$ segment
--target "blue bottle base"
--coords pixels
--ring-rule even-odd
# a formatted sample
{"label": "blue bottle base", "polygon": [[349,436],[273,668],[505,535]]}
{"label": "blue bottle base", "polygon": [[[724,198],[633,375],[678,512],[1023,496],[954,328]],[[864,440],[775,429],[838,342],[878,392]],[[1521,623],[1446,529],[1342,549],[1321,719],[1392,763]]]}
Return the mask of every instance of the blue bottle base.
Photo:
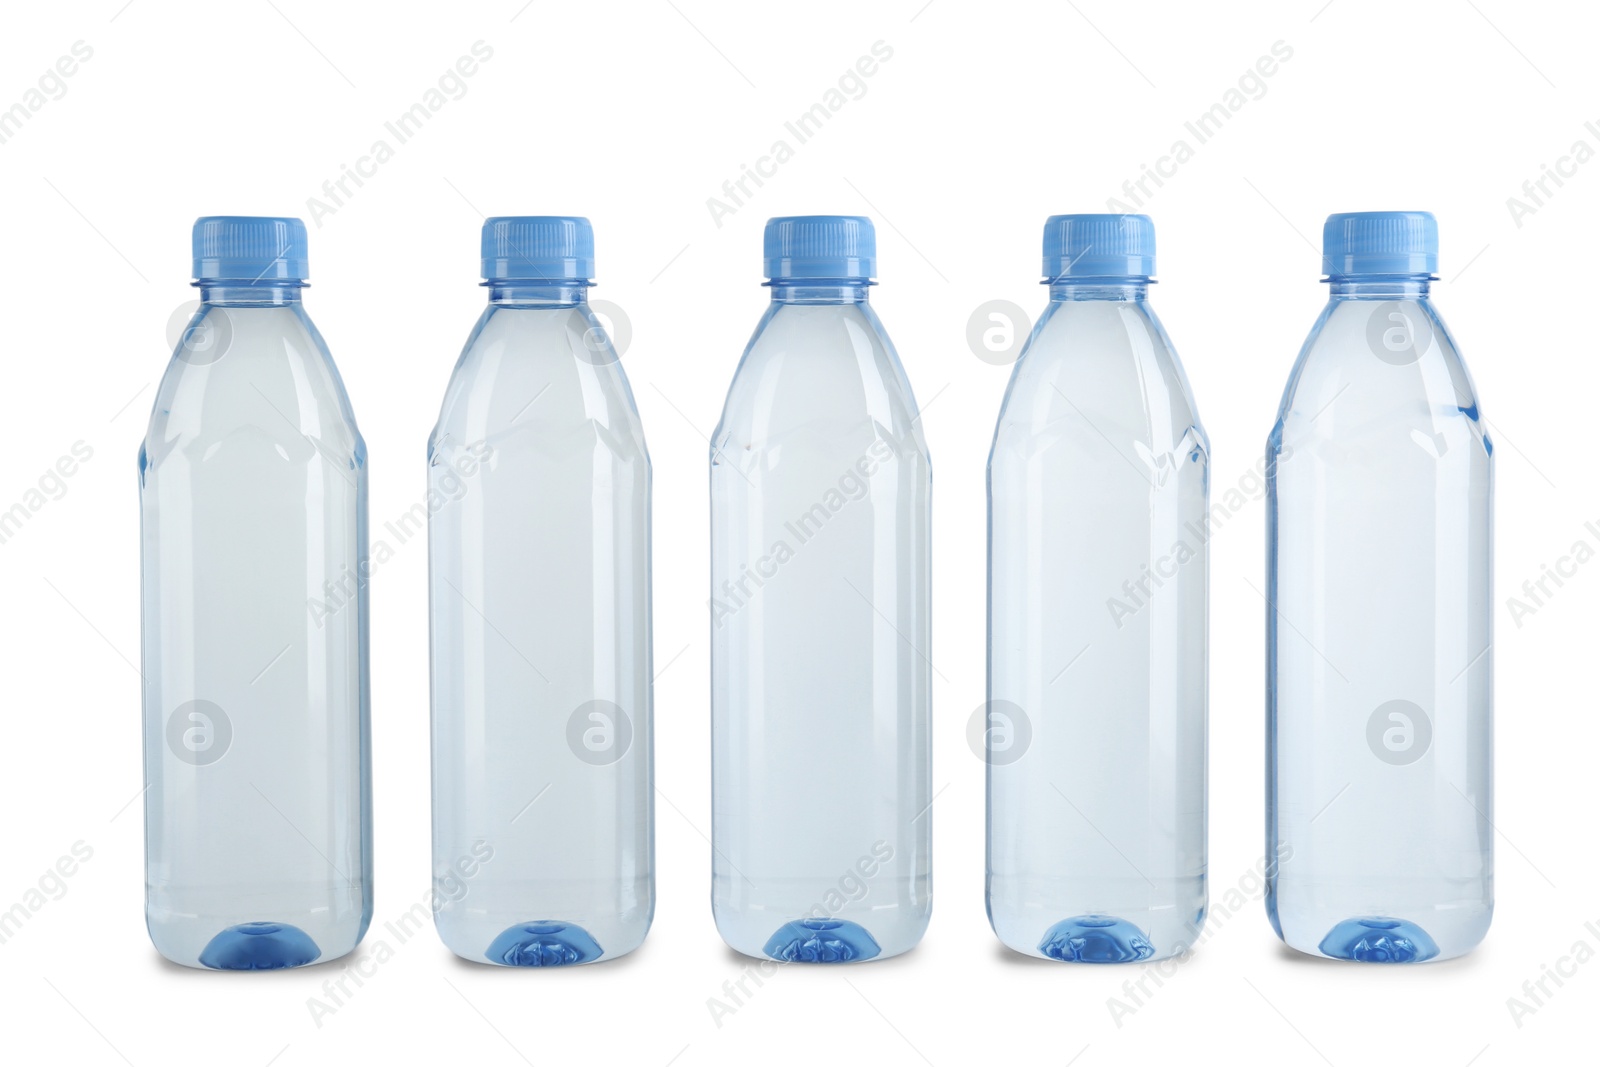
{"label": "blue bottle base", "polygon": [[1439,947],[1426,932],[1413,922],[1385,917],[1360,917],[1342,921],[1334,926],[1317,946],[1321,953],[1332,958],[1367,963],[1416,963],[1434,959],[1439,953]]}
{"label": "blue bottle base", "polygon": [[490,963],[514,967],[549,967],[591,963],[603,956],[603,950],[593,937],[578,925],[559,921],[535,921],[516,924],[497,935],[483,955]]}
{"label": "blue bottle base", "polygon": [[248,922],[227,928],[213,937],[199,956],[199,962],[207,968],[223,970],[274,970],[308,965],[321,957],[321,951],[308,935],[294,925],[271,922]]}
{"label": "blue bottle base", "polygon": [[784,962],[829,963],[859,962],[876,958],[882,949],[867,930],[854,922],[835,919],[805,919],[785,923],[765,944],[763,951],[770,958]]}
{"label": "blue bottle base", "polygon": [[1088,963],[1123,963],[1147,960],[1155,955],[1155,950],[1146,934],[1130,922],[1111,916],[1095,914],[1074,916],[1056,923],[1047,930],[1037,949],[1045,957],[1065,962]]}

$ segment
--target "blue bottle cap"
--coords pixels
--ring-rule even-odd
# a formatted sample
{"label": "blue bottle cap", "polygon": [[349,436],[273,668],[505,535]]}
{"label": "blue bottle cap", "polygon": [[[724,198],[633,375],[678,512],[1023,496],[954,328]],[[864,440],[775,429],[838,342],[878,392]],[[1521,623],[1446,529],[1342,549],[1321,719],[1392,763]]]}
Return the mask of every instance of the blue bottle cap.
{"label": "blue bottle cap", "polygon": [[593,230],[588,218],[573,216],[512,216],[487,218],[483,225],[481,238],[482,276],[485,280],[567,281],[590,282],[594,275]]}
{"label": "blue bottle cap", "polygon": [[289,217],[209,216],[196,219],[192,234],[193,277],[197,280],[257,282],[275,280],[303,281],[308,275],[307,230],[301,219]]}
{"label": "blue bottle cap", "polygon": [[1155,235],[1152,220],[1143,214],[1068,214],[1051,216],[1044,226],[1042,272],[1046,281],[1069,277],[1151,277],[1155,272]]}
{"label": "blue bottle cap", "polygon": [[875,232],[871,220],[862,216],[817,215],[769,218],[764,231],[764,276],[771,280],[804,279],[872,280],[876,275]]}
{"label": "blue bottle cap", "polygon": [[1323,266],[1326,277],[1394,274],[1435,274],[1437,270],[1438,244],[1437,222],[1431,213],[1418,211],[1332,213],[1326,220],[1323,233]]}

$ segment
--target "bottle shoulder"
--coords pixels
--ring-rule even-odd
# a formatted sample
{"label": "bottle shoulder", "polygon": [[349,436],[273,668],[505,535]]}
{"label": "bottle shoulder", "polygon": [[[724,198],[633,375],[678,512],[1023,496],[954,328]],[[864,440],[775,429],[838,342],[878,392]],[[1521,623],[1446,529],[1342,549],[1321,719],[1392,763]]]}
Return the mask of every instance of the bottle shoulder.
{"label": "bottle shoulder", "polygon": [[733,377],[719,424],[712,438],[713,454],[750,455],[788,446],[830,451],[859,449],[871,439],[886,440],[897,454],[928,456],[914,393],[891,340],[869,304],[842,304],[774,304],[760,320]]}
{"label": "bottle shoulder", "polygon": [[1159,319],[1144,301],[1053,301],[1035,326],[1015,366],[998,417],[991,461],[1013,454],[1027,456],[1074,441],[1110,441],[1125,453],[1165,454],[1198,452],[1202,463],[1210,449],[1186,373]]}
{"label": "bottle shoulder", "polygon": [[1474,384],[1456,342],[1431,301],[1421,300],[1331,300],[1312,328],[1291,372],[1270,441],[1273,448],[1315,441],[1367,442],[1400,442],[1419,433],[1431,438],[1438,433],[1472,440],[1485,455],[1493,451]]}
{"label": "bottle shoulder", "polygon": [[141,466],[147,470],[177,450],[204,458],[225,446],[250,442],[285,456],[296,456],[308,449],[359,469],[365,466],[365,448],[340,375],[319,332],[298,304],[260,309],[202,305],[196,312],[161,378],[141,454]]}
{"label": "bottle shoulder", "polygon": [[430,453],[470,445],[566,452],[593,441],[620,455],[648,461],[643,432],[629,382],[612,341],[587,304],[560,308],[488,308],[474,327],[453,370],[429,444]]}

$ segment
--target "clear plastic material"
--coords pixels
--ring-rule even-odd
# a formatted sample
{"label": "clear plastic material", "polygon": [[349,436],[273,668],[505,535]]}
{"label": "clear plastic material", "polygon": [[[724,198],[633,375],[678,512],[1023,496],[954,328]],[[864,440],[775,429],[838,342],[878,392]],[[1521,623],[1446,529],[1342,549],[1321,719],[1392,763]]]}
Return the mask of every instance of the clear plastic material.
{"label": "clear plastic material", "polygon": [[1461,955],[1482,940],[1493,908],[1492,745],[1492,449],[1471,380],[1448,332],[1429,301],[1427,275],[1338,280],[1294,367],[1269,444],[1268,645],[1268,912],[1285,943],[1305,953],[1369,962],[1417,962]]}
{"label": "clear plastic material", "polygon": [[992,927],[1003,943],[1028,955],[1074,962],[1125,962],[1174,956],[1195,943],[1206,914],[1207,721],[1208,447],[1183,370],[1147,300],[1145,279],[1059,280],[1015,370],[999,418],[990,459],[989,698],[985,713],[988,795],[987,904]]}
{"label": "clear plastic material", "polygon": [[354,949],[373,914],[368,731],[365,449],[336,369],[300,302],[299,282],[279,282],[209,286],[162,380],[139,460],[142,530],[144,720],[147,926],[158,951],[178,964],[226,969],[270,969],[333,959]]}
{"label": "clear plastic material", "polygon": [[845,962],[892,956],[914,946],[926,928],[931,908],[929,566],[931,468],[912,393],[897,357],[869,304],[865,281],[773,283],[773,299],[738,367],[711,447],[713,833],[713,912],[722,937],[740,953],[788,961]]}
{"label": "clear plastic material", "polygon": [[512,966],[552,966],[615,958],[641,945],[654,911],[650,595],[650,464],[634,401],[616,352],[578,284],[493,283],[489,303],[454,370],[428,450],[428,498],[414,511],[429,527],[432,679],[434,908],[437,931],[450,950],[469,960]]}

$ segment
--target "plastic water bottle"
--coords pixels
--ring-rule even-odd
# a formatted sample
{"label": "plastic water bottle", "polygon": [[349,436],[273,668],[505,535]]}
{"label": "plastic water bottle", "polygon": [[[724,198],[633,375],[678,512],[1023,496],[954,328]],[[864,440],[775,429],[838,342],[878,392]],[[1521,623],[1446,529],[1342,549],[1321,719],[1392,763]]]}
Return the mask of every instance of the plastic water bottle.
{"label": "plastic water bottle", "polygon": [[349,954],[366,932],[373,909],[368,726],[366,456],[340,376],[301,302],[307,271],[306,227],[294,218],[210,217],[197,220],[193,233],[194,276],[202,297],[161,382],[140,457],[147,924],[157,950],[180,965],[235,970],[275,969]]}
{"label": "plastic water bottle", "polygon": [[1184,952],[1199,935],[1207,908],[1207,728],[1208,446],[1183,369],[1146,296],[1155,270],[1154,228],[1146,215],[1055,215],[1044,224],[1043,271],[1051,299],[1018,360],[1001,410],[990,457],[989,700],[985,710],[988,799],[987,903],[992,927],[1002,942],[1021,953],[1068,962],[1107,963],[1159,959]]}
{"label": "plastic water bottle", "polygon": [[713,795],[713,912],[724,941],[744,954],[783,961],[846,962],[893,956],[916,945],[930,916],[930,761],[929,560],[931,467],[910,385],[867,296],[875,271],[875,236],[870,220],[849,215],[772,218],[765,229],[765,266],[772,297],[735,374],[710,452]]}
{"label": "plastic water bottle", "polygon": [[650,564],[651,467],[637,410],[614,344],[588,302],[594,258],[592,226],[584,217],[491,217],[482,229],[482,271],[489,300],[454,370],[428,450],[432,700],[434,922],[445,945],[465,959],[509,966],[558,966],[614,958],[641,945],[654,912]]}
{"label": "plastic water bottle", "polygon": [[1470,950],[1487,933],[1493,905],[1492,752],[1492,448],[1469,374],[1428,294],[1437,266],[1437,223],[1424,211],[1332,214],[1324,228],[1324,263],[1331,294],[1294,366],[1269,443],[1268,642],[1268,913],[1284,942],[1302,952],[1362,962],[1402,963],[1454,957]]}

